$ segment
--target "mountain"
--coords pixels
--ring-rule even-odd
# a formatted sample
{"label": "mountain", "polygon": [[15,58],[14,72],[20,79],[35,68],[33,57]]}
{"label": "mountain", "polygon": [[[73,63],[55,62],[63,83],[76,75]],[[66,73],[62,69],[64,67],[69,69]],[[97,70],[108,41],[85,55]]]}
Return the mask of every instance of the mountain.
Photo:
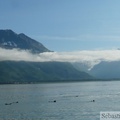
{"label": "mountain", "polygon": [[113,62],[107,61],[102,61],[102,62],[94,66],[89,72],[90,74],[98,78],[103,79],[120,79],[120,61],[111,61]]}
{"label": "mountain", "polygon": [[89,64],[81,63],[77,62],[72,64],[77,70],[81,70],[89,74],[90,75],[96,77],[94,78],[103,79],[109,79],[107,80],[112,79],[120,79],[120,61],[101,61],[101,62],[95,65],[94,65],[91,69]]}
{"label": "mountain", "polygon": [[32,52],[33,53],[37,53],[48,52],[51,50],[49,50],[40,43],[33,39],[29,37],[22,33],[21,34],[17,34],[11,30],[0,30],[0,47],[7,49],[11,49],[15,48],[23,50],[28,50]]}
{"label": "mountain", "polygon": [[4,61],[0,62],[0,84],[13,83],[30,83],[47,82],[51,82],[70,81],[74,81],[89,80],[93,78],[93,77],[88,74],[84,72],[79,71],[73,67],[70,63],[64,62],[26,62],[22,61],[18,62],[12,61]]}
{"label": "mountain", "polygon": [[[68,81],[76,81],[87,80],[85,79],[89,80],[93,78],[92,76],[91,76],[87,73],[80,71],[73,67],[71,63],[63,62],[36,62],[18,61],[11,61],[7,60],[9,61],[0,61],[0,84],[11,83],[28,83],[45,82],[49,82]],[[33,39],[29,37],[22,33],[21,34],[17,34],[11,30],[0,30],[0,47],[6,49],[13,49],[15,48],[21,50],[28,50],[33,54],[35,54],[45,52],[50,52],[50,50],[49,50],[40,43]]]}
{"label": "mountain", "polygon": [[89,70],[91,66],[89,63],[79,62],[73,62],[72,64],[77,70],[81,70],[85,72],[89,73]]}

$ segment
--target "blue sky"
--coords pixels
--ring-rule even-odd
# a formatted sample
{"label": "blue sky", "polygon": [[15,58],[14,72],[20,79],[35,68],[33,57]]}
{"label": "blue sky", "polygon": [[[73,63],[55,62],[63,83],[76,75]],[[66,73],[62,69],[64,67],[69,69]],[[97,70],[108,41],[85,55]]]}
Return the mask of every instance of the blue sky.
{"label": "blue sky", "polygon": [[115,49],[120,48],[120,0],[0,0],[0,29],[11,29],[17,33],[21,33],[22,32],[44,44],[50,50],[63,52],[64,51],[75,51],[84,50],[107,49]]}

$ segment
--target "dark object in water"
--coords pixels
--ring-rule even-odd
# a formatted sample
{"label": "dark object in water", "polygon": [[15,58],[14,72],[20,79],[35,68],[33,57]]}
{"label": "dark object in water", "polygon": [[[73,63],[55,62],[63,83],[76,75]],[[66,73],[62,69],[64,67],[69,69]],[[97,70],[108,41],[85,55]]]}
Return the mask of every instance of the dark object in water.
{"label": "dark object in water", "polygon": [[5,103],[5,105],[11,105],[13,103]]}
{"label": "dark object in water", "polygon": [[48,101],[50,102],[54,102],[55,104],[56,100],[52,100],[54,101]]}
{"label": "dark object in water", "polygon": [[90,101],[93,102],[95,102],[95,100]]}
{"label": "dark object in water", "polygon": [[18,101],[14,102],[12,103],[18,103]]}
{"label": "dark object in water", "polygon": [[19,102],[17,101],[15,102],[9,103],[5,103],[5,105],[11,105]]}

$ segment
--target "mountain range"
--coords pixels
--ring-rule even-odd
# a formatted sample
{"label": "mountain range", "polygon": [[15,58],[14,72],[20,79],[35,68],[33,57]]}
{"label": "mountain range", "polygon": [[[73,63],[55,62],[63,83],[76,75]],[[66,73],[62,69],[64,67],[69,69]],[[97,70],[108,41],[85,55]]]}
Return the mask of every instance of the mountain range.
{"label": "mountain range", "polygon": [[[18,61],[11,61],[7,60],[9,61],[1,61],[0,64],[0,82],[1,84],[10,83],[27,83],[46,82],[51,82],[70,81],[75,81],[88,80],[93,79],[93,77],[87,73],[80,70],[77,70],[71,63],[65,62],[36,62]],[[31,52],[31,54],[39,54],[45,52],[52,52],[39,42],[29,37],[22,33],[21,34],[17,34],[11,30],[0,30],[0,47],[4,49],[10,50],[12,49],[27,50]]]}
{"label": "mountain range", "polygon": [[75,69],[70,63],[62,62],[29,62],[21,61],[17,62],[13,61],[4,61],[0,62],[0,84],[13,83],[31,83],[48,82],[61,82],[66,81],[64,82],[73,81],[89,80],[93,78],[94,77],[92,77],[86,73],[85,72],[81,72]]}
{"label": "mountain range", "polygon": [[116,79],[120,79],[120,61],[103,61],[93,67],[89,72],[89,74],[90,74],[98,78],[103,79],[114,79],[112,80]]}
{"label": "mountain range", "polygon": [[120,61],[101,61],[101,62],[95,65],[90,69],[89,66],[83,63],[78,63],[80,62],[73,63],[73,65],[76,69],[81,70],[98,79],[105,80],[116,80],[120,79]]}
{"label": "mountain range", "polygon": [[0,47],[3,48],[7,49],[11,49],[15,48],[23,50],[28,50],[32,52],[33,53],[37,53],[47,52],[51,51],[49,50],[39,42],[29,37],[22,33],[18,34],[17,34],[11,30],[0,30]]}
{"label": "mountain range", "polygon": [[[101,79],[103,80],[116,79],[120,79],[120,61],[105,61],[103,60],[97,64],[93,65],[94,66],[90,68],[90,64],[89,63],[79,62],[70,63],[68,62],[54,62],[56,61],[48,62],[29,62],[22,60],[24,61],[18,61],[2,60],[4,61],[0,61],[0,84],[9,83],[27,83],[46,82],[51,82],[70,81],[74,81],[93,80]],[[41,43],[33,39],[22,33],[18,34],[12,31],[13,30],[6,29],[8,30],[0,30],[0,48],[3,49],[9,50],[14,49],[28,51],[33,55],[39,55],[45,52],[53,52],[47,48]]]}

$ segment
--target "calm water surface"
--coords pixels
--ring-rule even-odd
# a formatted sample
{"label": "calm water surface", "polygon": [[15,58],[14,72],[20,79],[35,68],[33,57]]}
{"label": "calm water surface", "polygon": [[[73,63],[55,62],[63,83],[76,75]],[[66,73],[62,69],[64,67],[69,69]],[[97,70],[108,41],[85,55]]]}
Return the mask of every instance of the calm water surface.
{"label": "calm water surface", "polygon": [[[118,81],[111,81],[107,82],[85,82],[67,83],[35,84],[13,85],[0,85],[0,120],[99,120],[99,117],[100,111],[120,111],[120,82]],[[95,102],[91,102],[91,100],[95,100]],[[7,104],[9,105],[4,105]]]}

